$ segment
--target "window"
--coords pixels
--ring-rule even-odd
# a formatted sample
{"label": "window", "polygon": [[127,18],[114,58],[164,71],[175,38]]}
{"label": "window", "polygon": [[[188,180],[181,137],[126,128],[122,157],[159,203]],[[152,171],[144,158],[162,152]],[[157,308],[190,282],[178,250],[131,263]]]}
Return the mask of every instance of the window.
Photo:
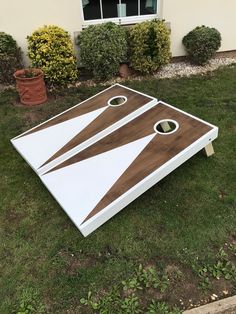
{"label": "window", "polygon": [[156,17],[158,8],[157,7],[159,0],[81,0],[82,2],[84,20],[85,24],[95,23],[99,23],[103,20],[109,20],[123,24],[128,23],[132,23],[137,20],[142,20]]}

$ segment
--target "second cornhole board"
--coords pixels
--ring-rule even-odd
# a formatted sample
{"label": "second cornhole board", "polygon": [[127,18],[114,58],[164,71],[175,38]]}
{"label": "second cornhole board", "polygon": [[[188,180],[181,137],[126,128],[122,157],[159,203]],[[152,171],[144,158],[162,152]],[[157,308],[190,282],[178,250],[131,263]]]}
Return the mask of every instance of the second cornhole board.
{"label": "second cornhole board", "polygon": [[[157,103],[156,99],[152,97],[131,89],[118,84],[115,84],[92,97],[71,108],[27,131],[11,140],[12,144],[28,163],[34,169],[36,173],[41,174],[61,162],[75,153],[85,148],[124,124],[131,119],[134,118]],[[113,105],[112,100],[121,97],[125,98],[124,105]]]}
{"label": "second cornhole board", "polygon": [[[214,140],[218,134],[218,128],[208,123],[163,102],[159,103],[135,118],[130,117],[126,124],[82,150],[77,152],[40,175],[42,181],[85,237],[143,193]],[[173,122],[176,126],[175,130],[168,133],[161,133],[156,126],[160,123],[166,123],[166,119]]]}

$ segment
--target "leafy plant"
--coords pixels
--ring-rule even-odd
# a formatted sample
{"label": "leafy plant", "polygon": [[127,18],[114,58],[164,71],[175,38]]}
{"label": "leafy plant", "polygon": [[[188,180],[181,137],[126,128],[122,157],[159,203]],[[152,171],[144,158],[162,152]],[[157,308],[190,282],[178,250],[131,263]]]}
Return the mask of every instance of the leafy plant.
{"label": "leafy plant", "polygon": [[236,278],[236,268],[231,261],[218,261],[217,263],[212,266],[209,266],[208,269],[213,278],[219,279],[222,277],[223,277],[227,280],[234,279]]}
{"label": "leafy plant", "polygon": [[140,307],[139,296],[137,292],[141,290],[152,288],[159,289],[162,293],[165,292],[169,285],[169,281],[168,276],[164,273],[158,273],[153,265],[145,269],[141,264],[137,270],[132,277],[126,280],[121,282],[121,284],[113,286],[110,292],[105,295],[101,297],[96,296],[92,296],[92,291],[88,292],[87,297],[80,300],[81,304],[88,306],[93,310],[101,314],[120,313],[131,313],[133,314],[142,312]]}
{"label": "leafy plant", "polygon": [[26,69],[24,69],[22,74],[18,75],[18,77],[23,78],[31,78],[39,76],[41,73],[38,69],[30,68]]}
{"label": "leafy plant", "polygon": [[31,288],[29,288],[24,290],[23,291],[20,300],[20,302],[18,310],[15,312],[18,314],[28,314],[35,313],[39,314],[46,313],[44,305],[38,300],[38,293]]}
{"label": "leafy plant", "polygon": [[133,278],[132,278],[126,281],[122,281],[123,287],[124,290],[128,290],[131,289],[135,291],[136,290],[142,290],[142,287],[140,283],[139,278],[135,277]]}
{"label": "leafy plant", "polygon": [[194,63],[200,65],[204,65],[215,55],[216,51],[220,48],[221,44],[221,35],[219,31],[214,28],[211,28],[203,25],[197,27],[193,30],[188,33],[183,39],[183,43],[186,49],[190,59]]}
{"label": "leafy plant", "polygon": [[96,301],[92,296],[92,292],[90,291],[89,290],[87,298],[81,298],[80,301],[81,304],[89,306],[94,310],[95,310],[99,309],[100,305],[99,306],[99,302]]}
{"label": "leafy plant", "polygon": [[[217,279],[223,278],[227,280],[236,280],[236,266],[229,260],[229,256],[222,247],[217,254],[217,261],[212,265],[206,265],[196,271],[201,279],[200,284],[199,282],[199,287],[205,290],[211,287],[210,277]],[[231,250],[231,246],[229,246],[230,251]],[[195,270],[197,269],[194,266]]]}
{"label": "leafy plant", "polygon": [[232,244],[230,244],[229,247],[229,249],[234,256],[236,257],[236,246]]}
{"label": "leafy plant", "polygon": [[65,85],[76,80],[78,75],[76,63],[76,59],[74,55],[72,42],[68,32],[59,27],[52,25],[42,27],[35,31],[32,35],[27,37],[28,43],[29,57],[31,60],[33,67],[42,69],[45,75],[45,79],[48,83],[53,84]]}
{"label": "leafy plant", "polygon": [[176,308],[175,308],[172,310],[169,309],[168,305],[164,302],[159,302],[152,300],[152,301],[149,305],[147,309],[147,310],[146,314],[181,314],[181,312]]}
{"label": "leafy plant", "polygon": [[135,25],[131,28],[129,33],[130,49],[130,58],[131,66],[136,70],[142,73],[147,74],[152,73],[156,71],[163,65],[167,64],[169,61],[171,56],[170,49],[170,33],[164,22],[160,20],[153,20],[151,21],[146,21]]}
{"label": "leafy plant", "polygon": [[161,293],[165,292],[169,285],[169,279],[167,275],[168,274],[162,273],[164,274],[158,274],[158,273],[154,267],[149,267],[145,269],[142,265],[140,265],[138,271],[138,275],[139,281],[143,283],[146,288],[151,287],[157,289],[159,289]]}
{"label": "leafy plant", "polygon": [[97,25],[92,25],[82,31],[78,38],[78,43],[80,50],[81,60],[82,64],[87,70],[91,71],[96,79],[101,80],[106,80],[111,78],[118,73],[120,63],[126,61],[127,55],[127,42],[126,29],[111,22],[110,22]]}
{"label": "leafy plant", "polygon": [[18,47],[16,42],[11,35],[7,34],[3,32],[0,32],[0,82],[5,83],[12,83],[14,80],[13,75],[16,70],[22,67],[22,60],[21,49]]}
{"label": "leafy plant", "polygon": [[209,277],[202,277],[201,281],[199,283],[199,288],[203,290],[207,290],[211,288],[212,285],[210,281]]}
{"label": "leafy plant", "polygon": [[99,303],[100,307],[99,312],[100,314],[104,314],[119,313],[120,309],[121,295],[117,286],[114,286],[110,292],[102,298],[101,298]]}
{"label": "leafy plant", "polygon": [[17,44],[16,42],[11,35],[7,34],[3,32],[0,32],[0,53],[14,54],[17,49]]}
{"label": "leafy plant", "polygon": [[128,313],[132,314],[141,313],[141,311],[139,307],[139,304],[138,297],[134,295],[136,294],[132,294],[131,296],[127,297],[122,301],[121,305],[122,313]]}

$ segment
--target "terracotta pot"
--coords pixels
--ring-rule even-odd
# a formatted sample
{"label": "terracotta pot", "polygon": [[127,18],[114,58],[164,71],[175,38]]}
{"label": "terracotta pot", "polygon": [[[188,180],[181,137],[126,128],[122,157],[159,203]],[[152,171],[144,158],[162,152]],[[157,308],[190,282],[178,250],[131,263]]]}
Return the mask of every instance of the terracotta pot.
{"label": "terracotta pot", "polygon": [[14,76],[16,80],[17,89],[19,94],[21,103],[27,105],[36,105],[44,103],[47,99],[46,88],[44,80],[44,75],[41,69],[32,69],[37,75],[34,77],[22,77],[26,73],[27,69],[22,69],[22,70],[15,71]]}
{"label": "terracotta pot", "polygon": [[131,70],[128,65],[129,64],[123,63],[121,63],[120,66],[119,71],[120,77],[124,78],[128,78],[131,74]]}

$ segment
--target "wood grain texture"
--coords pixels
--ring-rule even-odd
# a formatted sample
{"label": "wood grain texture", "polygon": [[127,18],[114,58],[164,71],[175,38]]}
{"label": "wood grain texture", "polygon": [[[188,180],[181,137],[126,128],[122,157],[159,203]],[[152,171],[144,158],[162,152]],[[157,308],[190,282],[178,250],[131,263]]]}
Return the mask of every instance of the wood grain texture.
{"label": "wood grain texture", "polygon": [[122,95],[127,97],[127,101],[124,105],[118,106],[107,106],[107,109],[100,115],[91,123],[79,133],[45,162],[41,167],[47,164],[70,150],[105,129],[118,121],[146,104],[153,99],[130,90],[119,86],[114,86],[114,87],[101,95],[100,95],[99,99],[93,99],[93,102],[97,103],[107,104],[108,100],[112,97],[118,95]]}
{"label": "wood grain texture", "polygon": [[[136,118],[133,122],[138,130],[141,123],[146,125],[149,128],[153,129],[153,117],[155,117],[155,122],[162,119],[171,119],[175,120],[179,123],[180,127],[174,134],[164,135],[157,134],[122,175],[120,177],[102,199],[86,218],[85,221],[92,217],[115,200],[153,172],[168,161],[197,140],[212,129],[211,127],[199,121],[162,104],[160,102],[156,107],[143,114],[141,119],[138,124]],[[129,126],[127,125],[122,128],[125,128],[127,133],[127,137],[130,137],[131,132]]]}

